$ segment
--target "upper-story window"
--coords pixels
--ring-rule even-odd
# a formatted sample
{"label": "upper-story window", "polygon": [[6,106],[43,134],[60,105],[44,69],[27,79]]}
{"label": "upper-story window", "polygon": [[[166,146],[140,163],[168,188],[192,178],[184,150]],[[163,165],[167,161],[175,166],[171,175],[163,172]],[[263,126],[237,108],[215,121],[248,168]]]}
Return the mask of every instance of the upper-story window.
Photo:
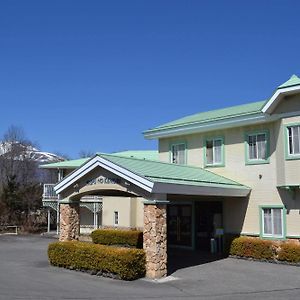
{"label": "upper-story window", "polygon": [[171,147],[171,162],[177,164],[186,164],[186,144],[184,143],[180,143],[176,144],[172,144]]}
{"label": "upper-story window", "polygon": [[269,136],[267,131],[262,131],[264,132],[250,133],[246,134],[246,163],[249,164],[267,163],[269,158],[269,153],[268,155],[269,149]]}
{"label": "upper-story window", "polygon": [[214,138],[206,139],[205,144],[205,165],[208,166],[220,166],[224,165],[224,142],[222,137],[216,137],[218,138]]}
{"label": "upper-story window", "polygon": [[288,135],[288,154],[292,156],[295,155],[299,156],[300,154],[300,125],[295,125],[297,126],[289,126],[287,127]]}

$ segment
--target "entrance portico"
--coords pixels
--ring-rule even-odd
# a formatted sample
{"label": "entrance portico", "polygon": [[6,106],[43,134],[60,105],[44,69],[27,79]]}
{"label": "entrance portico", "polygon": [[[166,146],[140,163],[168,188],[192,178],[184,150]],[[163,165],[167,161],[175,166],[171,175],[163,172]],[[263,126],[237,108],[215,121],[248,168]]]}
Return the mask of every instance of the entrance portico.
{"label": "entrance portico", "polygon": [[[203,245],[207,246],[207,242],[214,230],[213,226],[222,226],[222,204],[211,205],[207,203],[213,199],[220,203],[220,198],[246,198],[251,189],[225,178],[211,173],[199,168],[131,158],[127,158],[101,154],[95,156],[56,185],[55,189],[62,199],[61,220],[65,223],[61,227],[60,240],[77,239],[79,224],[78,209],[81,197],[87,194],[94,195],[115,195],[126,197],[143,198],[144,234],[144,248],[146,255],[146,276],[150,278],[159,278],[167,275],[167,241],[175,246],[187,246],[193,248]],[[205,218],[201,218],[201,223],[196,216],[196,211],[199,216],[202,210],[210,213],[202,213]],[[196,197],[199,200],[210,199],[206,203],[188,200]],[[120,206],[122,201],[120,197]]]}

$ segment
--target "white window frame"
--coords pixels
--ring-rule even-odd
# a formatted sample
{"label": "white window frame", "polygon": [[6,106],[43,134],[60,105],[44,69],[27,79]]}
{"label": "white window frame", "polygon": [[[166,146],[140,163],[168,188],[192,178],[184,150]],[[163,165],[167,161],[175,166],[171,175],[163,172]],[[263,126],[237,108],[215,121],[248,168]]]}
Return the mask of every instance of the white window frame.
{"label": "white window frame", "polygon": [[114,211],[113,219],[114,218],[113,220],[114,224],[114,226],[118,226],[119,224],[119,211]]}
{"label": "white window frame", "polygon": [[[221,137],[217,137],[215,138],[209,138],[205,140],[205,165],[208,166],[220,166],[224,164],[224,139]],[[216,162],[215,160],[216,154],[215,156],[216,147],[215,145],[216,141],[221,141],[221,160],[220,162]],[[207,142],[212,142],[213,146],[212,144],[213,158],[213,162],[211,163],[210,164],[207,160]]]}
{"label": "white window frame", "polygon": [[[261,222],[262,226],[261,227],[262,231],[261,233],[262,237],[271,238],[284,238],[285,234],[284,221],[284,208],[282,207],[272,207],[265,206],[261,207]],[[281,235],[275,234],[274,233],[274,210],[278,210],[278,208],[281,212],[281,223],[282,233]],[[264,210],[268,210],[266,209],[271,210],[271,226],[272,232],[271,234],[265,233],[264,214]]]}
{"label": "white window frame", "polygon": [[[297,157],[300,155],[300,150],[299,152],[299,153],[291,153],[290,142],[290,138],[289,131],[291,128],[298,127],[299,134],[298,138],[299,136],[299,144],[300,144],[300,125],[287,125],[287,139],[288,151],[288,155],[292,157],[294,156]],[[295,145],[293,130],[291,130],[291,136],[293,147],[293,151],[295,147],[294,145]],[[300,145],[299,145],[299,149],[300,149]]]}
{"label": "white window frame", "polygon": [[[248,133],[247,136],[247,157],[248,161],[267,161],[268,159],[268,134],[265,132],[258,132],[256,133]],[[259,158],[258,155],[258,142],[257,144],[258,136],[260,135],[264,135],[265,137],[265,151],[266,157],[264,158]],[[250,142],[249,144],[250,137],[252,137],[255,136],[256,138],[256,143],[255,147],[257,156],[257,158],[250,158]]]}
{"label": "white window frame", "polygon": [[[186,165],[186,152],[187,150],[186,143],[182,142],[181,143],[177,143],[171,144],[170,150],[171,154],[171,163],[184,165],[185,163]],[[183,145],[184,147],[184,162],[174,162],[174,148],[179,146]]]}

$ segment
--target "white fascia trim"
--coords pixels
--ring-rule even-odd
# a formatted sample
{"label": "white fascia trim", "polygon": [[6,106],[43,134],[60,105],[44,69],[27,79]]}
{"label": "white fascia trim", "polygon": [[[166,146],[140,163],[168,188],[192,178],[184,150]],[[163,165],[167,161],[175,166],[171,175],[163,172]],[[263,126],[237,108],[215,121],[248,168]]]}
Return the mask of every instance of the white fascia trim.
{"label": "white fascia trim", "polygon": [[251,191],[250,189],[240,188],[229,188],[219,187],[197,186],[185,185],[179,184],[159,183],[155,183],[153,189],[153,193],[171,194],[188,195],[208,196],[233,197],[247,197]]}
{"label": "white fascia trim", "polygon": [[65,178],[54,187],[55,193],[60,193],[79,179],[88,173],[95,168],[99,166],[128,181],[132,183],[149,192],[151,192],[153,187],[154,183],[119,166],[101,157],[96,156],[81,167],[75,171]]}
{"label": "white fascia trim", "polygon": [[269,115],[272,111],[272,110],[280,100],[283,96],[285,94],[290,94],[300,91],[300,87],[299,85],[297,86],[289,87],[277,90],[270,99],[264,106],[262,109],[263,114],[264,113],[269,113]]}
{"label": "white fascia trim", "polygon": [[180,135],[205,132],[218,129],[222,129],[236,127],[245,125],[249,125],[268,121],[272,121],[270,116],[265,115],[258,113],[260,114],[255,114],[248,117],[244,116],[233,118],[227,120],[223,120],[213,121],[205,124],[201,123],[183,126],[181,127],[176,127],[168,129],[162,129],[158,131],[151,133],[144,133],[144,137],[148,139],[153,139],[165,137],[169,137],[173,136]]}

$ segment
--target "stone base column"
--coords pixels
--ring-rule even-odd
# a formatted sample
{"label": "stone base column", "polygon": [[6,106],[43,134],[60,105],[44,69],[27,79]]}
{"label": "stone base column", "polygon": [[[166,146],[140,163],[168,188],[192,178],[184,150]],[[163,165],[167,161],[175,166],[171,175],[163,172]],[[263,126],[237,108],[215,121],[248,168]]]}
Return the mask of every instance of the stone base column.
{"label": "stone base column", "polygon": [[59,240],[62,241],[78,240],[79,239],[80,229],[80,207],[79,202],[72,202],[68,203],[60,203],[60,231]]}
{"label": "stone base column", "polygon": [[163,277],[167,275],[167,228],[166,217],[167,219],[166,204],[148,204],[144,203],[144,222],[143,243],[143,247],[146,254],[146,277],[154,279]]}

